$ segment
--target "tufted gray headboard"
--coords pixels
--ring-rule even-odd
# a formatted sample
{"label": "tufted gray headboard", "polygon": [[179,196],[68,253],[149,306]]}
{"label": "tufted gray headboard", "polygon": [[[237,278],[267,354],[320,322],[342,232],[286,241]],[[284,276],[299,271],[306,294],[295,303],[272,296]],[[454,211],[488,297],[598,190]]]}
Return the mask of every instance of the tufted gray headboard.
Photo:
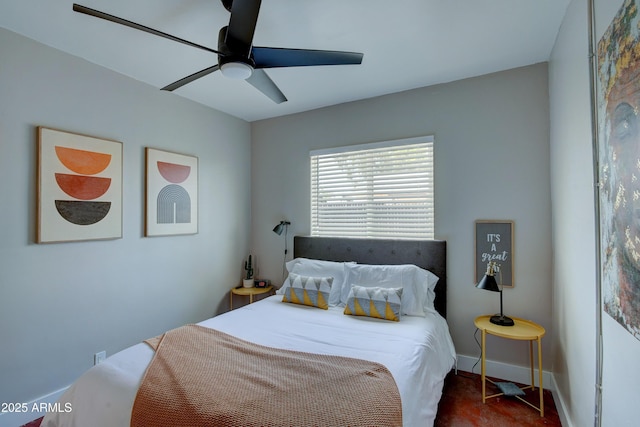
{"label": "tufted gray headboard", "polygon": [[353,261],[364,264],[384,264],[388,265],[407,264],[412,264],[435,273],[439,278],[435,291],[436,297],[434,305],[437,311],[446,319],[446,290],[447,286],[446,269],[446,241],[436,240],[401,240],[367,239],[329,237],[316,237],[294,236],[294,257],[300,257],[342,262]]}

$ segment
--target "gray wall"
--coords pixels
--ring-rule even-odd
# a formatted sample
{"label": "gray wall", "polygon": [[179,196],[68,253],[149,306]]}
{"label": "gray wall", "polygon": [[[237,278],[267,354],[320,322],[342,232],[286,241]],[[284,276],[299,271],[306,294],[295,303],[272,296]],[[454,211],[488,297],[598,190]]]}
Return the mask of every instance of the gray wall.
{"label": "gray wall", "polygon": [[[597,328],[596,317],[600,312],[596,297],[597,283],[595,210],[592,138],[590,111],[588,47],[588,1],[573,0],[567,11],[550,60],[550,77],[552,221],[554,253],[553,288],[555,351],[553,368],[557,389],[558,403],[563,406],[568,425],[585,426],[594,424],[597,357]],[[603,356],[602,426],[634,426],[638,424],[637,403],[639,397],[640,370],[636,368],[640,353],[640,341],[629,334],[607,314],[602,312]],[[599,40],[623,1],[595,0],[596,39]]]}
{"label": "gray wall", "polygon": [[[310,230],[309,150],[432,134],[435,138],[435,165],[436,238],[448,240],[448,320],[458,354],[479,357],[479,350],[474,339],[474,317],[499,310],[499,297],[495,294],[474,288],[474,220],[479,219],[510,219],[515,221],[515,287],[504,291],[505,314],[531,319],[548,328],[543,347],[545,368],[551,367],[553,334],[551,322],[551,219],[549,165],[549,118],[547,64],[539,64],[523,68],[273,119],[252,122],[252,251],[257,257],[261,276],[280,284],[282,279],[283,237],[271,232],[273,226],[283,218],[292,221],[289,245],[293,234],[308,234]],[[526,366],[528,362],[528,345],[491,337],[487,357],[496,361]]]}
{"label": "gray wall", "polygon": [[[239,281],[249,242],[250,204],[250,127],[247,123],[183,99],[0,29],[0,185],[3,199],[0,220],[0,402],[26,402],[66,386],[93,364],[93,354],[104,349],[110,354],[175,326],[208,318],[228,307],[228,290]],[[36,126],[40,125],[122,141],[124,186],[123,238],[118,240],[35,245]],[[143,238],[144,150],[146,146],[194,155],[199,158],[199,234],[186,236]]]}
{"label": "gray wall", "polygon": [[592,139],[590,113],[587,10],[587,1],[572,1],[565,17],[550,60],[551,164],[553,244],[554,248],[553,281],[553,309],[555,349],[553,368],[557,388],[558,404],[564,406],[569,425],[580,426],[594,425],[596,363],[596,279]]}

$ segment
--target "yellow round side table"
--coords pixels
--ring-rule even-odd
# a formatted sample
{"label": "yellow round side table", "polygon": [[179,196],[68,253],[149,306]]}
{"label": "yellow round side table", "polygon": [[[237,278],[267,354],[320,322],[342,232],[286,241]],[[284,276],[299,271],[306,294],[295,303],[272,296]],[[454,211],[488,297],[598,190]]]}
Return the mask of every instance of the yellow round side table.
{"label": "yellow round side table", "polygon": [[269,285],[263,288],[252,287],[248,288],[242,287],[236,288],[232,288],[230,294],[230,309],[233,310],[233,295],[249,296],[249,304],[253,303],[253,296],[268,293],[273,293],[274,289],[273,285]]}
{"label": "yellow round side table", "polygon": [[482,332],[481,349],[482,353],[481,366],[482,393],[483,403],[485,403],[487,399],[503,395],[502,393],[486,396],[486,377],[485,373],[486,349],[486,335],[489,334],[507,339],[529,341],[530,364],[531,374],[531,385],[521,389],[523,390],[530,389],[535,391],[534,370],[533,341],[537,342],[538,355],[539,407],[535,406],[518,396],[513,396],[540,412],[540,416],[544,417],[543,391],[542,354],[541,339],[546,332],[544,328],[533,321],[512,317],[515,324],[512,326],[502,326],[494,324],[490,322],[491,315],[484,315],[476,318],[474,322],[476,327]]}

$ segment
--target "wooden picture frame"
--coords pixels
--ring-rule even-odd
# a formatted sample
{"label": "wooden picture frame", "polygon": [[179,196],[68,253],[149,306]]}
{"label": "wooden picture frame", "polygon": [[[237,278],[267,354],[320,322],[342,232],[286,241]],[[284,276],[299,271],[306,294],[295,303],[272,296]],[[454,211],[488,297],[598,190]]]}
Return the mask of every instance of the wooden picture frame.
{"label": "wooden picture frame", "polygon": [[160,236],[190,234],[196,234],[198,230],[198,158],[193,156],[155,149],[147,147],[145,151],[146,178],[145,195],[145,236]]}
{"label": "wooden picture frame", "polygon": [[37,127],[38,158],[37,173],[37,212],[36,243],[44,243],[112,239],[122,238],[122,146],[121,142],[44,127]]}
{"label": "wooden picture frame", "polygon": [[486,272],[488,263],[492,261],[496,262],[499,267],[500,272],[496,276],[496,282],[504,287],[514,287],[514,256],[513,252],[514,244],[514,222],[510,220],[475,220],[475,253],[474,284],[478,283]]}

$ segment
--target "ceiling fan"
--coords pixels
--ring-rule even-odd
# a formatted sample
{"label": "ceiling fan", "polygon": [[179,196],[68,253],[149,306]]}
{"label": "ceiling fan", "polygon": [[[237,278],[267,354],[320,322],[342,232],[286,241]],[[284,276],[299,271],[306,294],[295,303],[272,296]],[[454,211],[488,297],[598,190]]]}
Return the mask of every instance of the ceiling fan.
{"label": "ceiling fan", "polygon": [[174,82],[162,88],[161,90],[172,91],[218,70],[226,77],[245,80],[265,95],[278,104],[287,101],[286,97],[263,70],[268,68],[328,65],[362,64],[363,54],[354,52],[281,48],[252,46],[261,0],[221,0],[223,5],[230,13],[229,24],[221,28],[219,32],[217,50],[188,41],[143,25],[74,3],[72,10],[126,26],[210,52],[218,55],[218,63]]}

